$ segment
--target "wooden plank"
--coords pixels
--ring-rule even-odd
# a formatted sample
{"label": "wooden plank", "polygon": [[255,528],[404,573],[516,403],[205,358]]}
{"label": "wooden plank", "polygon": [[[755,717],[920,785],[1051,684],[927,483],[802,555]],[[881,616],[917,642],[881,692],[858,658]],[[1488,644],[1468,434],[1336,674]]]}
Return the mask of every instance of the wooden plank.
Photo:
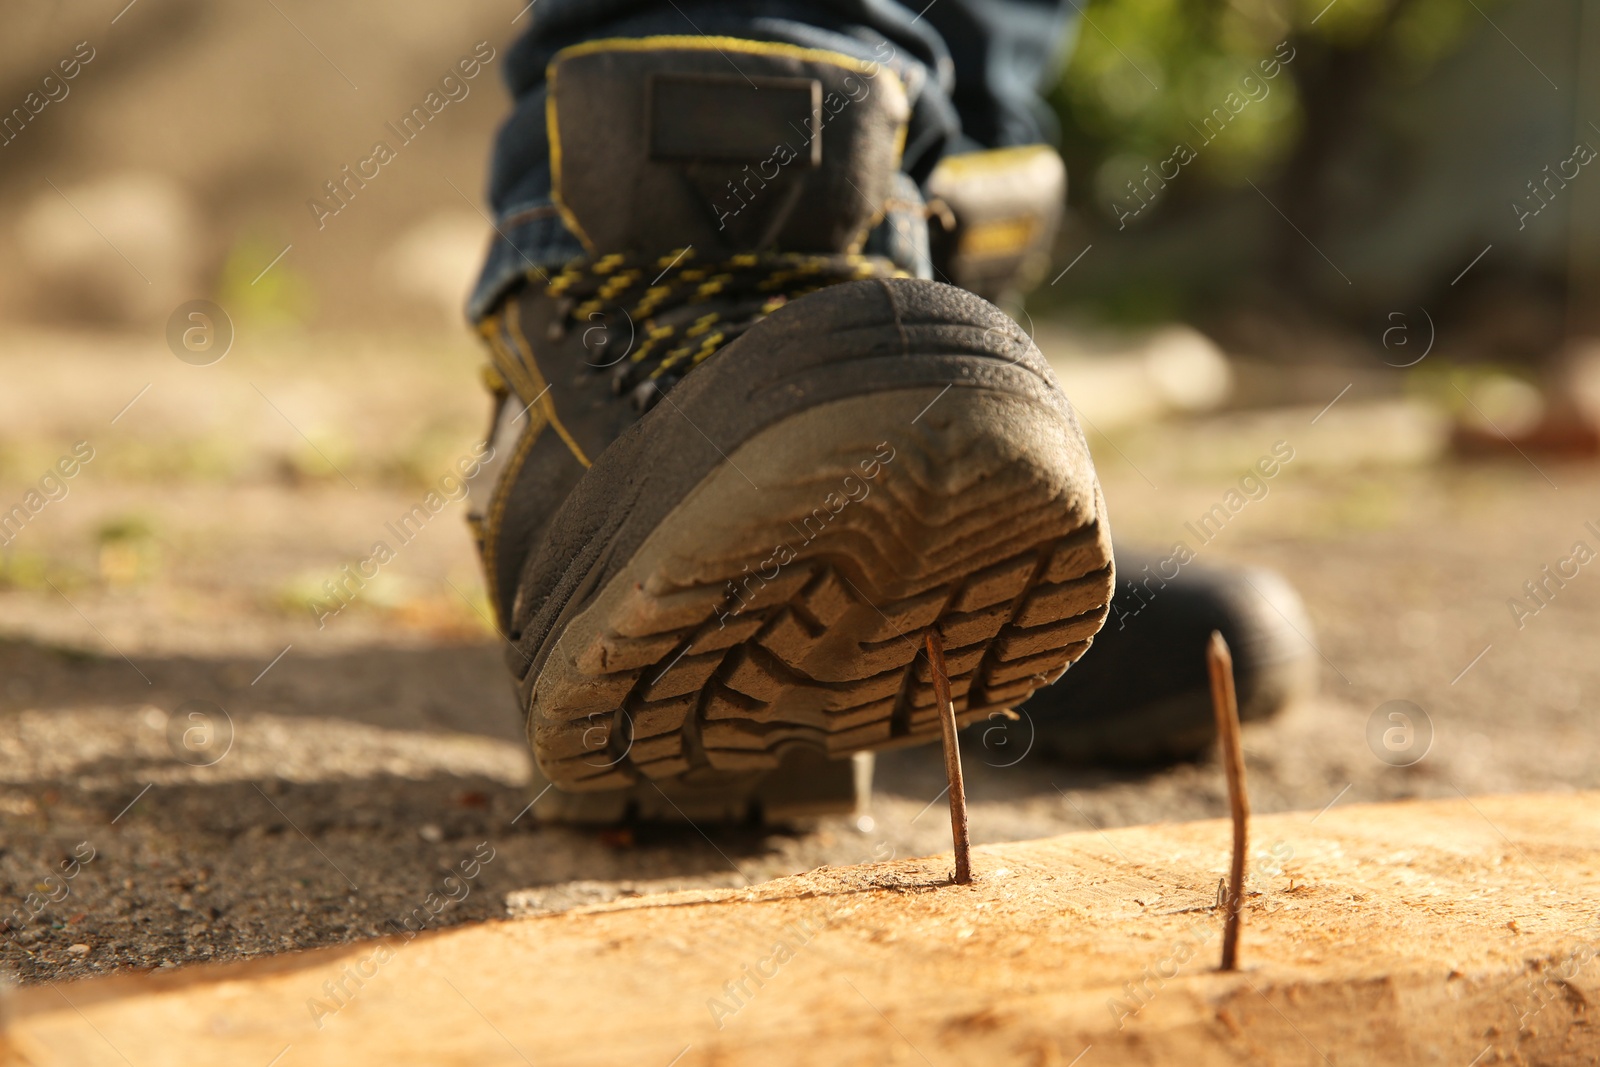
{"label": "wooden plank", "polygon": [[949,885],[950,856],[819,871],[750,888],[670,894],[242,964],[199,967],[13,991],[3,1003],[7,1024],[0,1060],[10,1065],[239,1063],[249,1067],[357,1064],[638,1064],[657,1067],[747,1063],[1116,1065],[1381,1064],[1595,1063],[1600,1046],[1586,1012],[1600,992],[1599,794],[1362,806],[1255,818],[1240,972],[1217,972],[1223,914],[1213,907],[1230,852],[1226,821],[1168,824],[977,848],[973,885]]}

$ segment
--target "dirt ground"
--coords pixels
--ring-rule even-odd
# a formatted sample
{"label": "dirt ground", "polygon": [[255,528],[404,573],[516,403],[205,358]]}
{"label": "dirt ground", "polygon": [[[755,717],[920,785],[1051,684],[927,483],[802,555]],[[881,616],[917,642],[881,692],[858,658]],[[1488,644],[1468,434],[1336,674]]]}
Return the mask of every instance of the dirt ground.
{"label": "dirt ground", "polygon": [[[82,440],[94,454],[0,554],[0,923],[0,975],[27,983],[354,941],[388,932],[432,893],[449,896],[436,926],[551,908],[662,888],[744,885],[821,866],[931,854],[949,848],[938,752],[924,749],[881,756],[871,816],[797,828],[574,830],[529,825],[528,759],[457,502],[432,519],[348,608],[318,624],[307,603],[467,455],[486,412],[466,344],[287,337],[243,343],[213,367],[183,365],[156,339],[14,333],[0,338],[1,510],[9,508]],[[1600,582],[1587,565],[1518,620],[1507,603],[1582,542],[1600,546],[1600,469],[1518,458],[1469,465],[1438,459],[1439,418],[1393,391],[1356,389],[1319,415],[1324,403],[1120,426],[1107,421],[1093,440],[1118,538],[1165,547],[1281,439],[1296,457],[1203,551],[1202,559],[1260,562],[1286,572],[1306,596],[1323,669],[1319,699],[1244,734],[1253,804],[1262,813],[1388,798],[1600,787],[1600,740],[1585,714],[1600,692],[1594,637]],[[1223,814],[1222,778],[1213,763],[1136,774],[1053,765],[1031,748],[1032,722],[972,729],[963,737],[975,842]],[[1414,701],[1432,724],[1425,756],[1407,768],[1379,759],[1368,724],[1388,700]],[[443,881],[487,841],[495,856],[469,884]]]}

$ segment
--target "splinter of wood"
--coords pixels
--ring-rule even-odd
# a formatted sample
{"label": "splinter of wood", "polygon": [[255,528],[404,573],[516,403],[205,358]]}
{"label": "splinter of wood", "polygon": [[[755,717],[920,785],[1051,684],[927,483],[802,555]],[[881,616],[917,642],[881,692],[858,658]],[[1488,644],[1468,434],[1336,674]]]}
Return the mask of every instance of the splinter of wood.
{"label": "splinter of wood", "polygon": [[1227,908],[1220,970],[1227,971],[1237,970],[1237,954],[1243,896],[1249,810],[1231,653],[1221,633],[1213,630],[1208,649],[1208,666],[1222,762],[1226,775],[1233,830],[1232,862],[1225,903]]}
{"label": "splinter of wood", "polygon": [[932,627],[924,635],[931,677],[942,725],[951,817],[956,884],[971,883],[970,842],[964,783],[957,734],[957,724],[941,639]]}

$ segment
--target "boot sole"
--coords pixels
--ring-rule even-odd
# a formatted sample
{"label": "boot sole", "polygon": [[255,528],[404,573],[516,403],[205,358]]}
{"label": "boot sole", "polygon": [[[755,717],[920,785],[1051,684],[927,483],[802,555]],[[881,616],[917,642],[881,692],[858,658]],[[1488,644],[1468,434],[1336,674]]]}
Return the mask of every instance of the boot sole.
{"label": "boot sole", "polygon": [[922,640],[930,626],[943,640],[958,720],[965,723],[1020,703],[1082,655],[1105,619],[1113,584],[1109,531],[1088,451],[1070,416],[1024,397],[984,389],[922,387],[838,399],[788,416],[744,442],[695,486],[565,626],[531,687],[528,728],[542,774],[562,791],[587,792],[773,772],[796,745],[842,758],[857,752],[933,740],[941,731]]}
{"label": "boot sole", "polygon": [[778,771],[687,776],[659,781],[647,779],[622,789],[572,793],[555,787],[535,766],[530,787],[535,795],[530,814],[536,823],[568,825],[611,825],[627,823],[762,824],[802,824],[822,816],[864,813],[870,805],[874,760],[872,752],[860,752],[847,760],[833,760],[818,752],[796,749],[786,752]]}

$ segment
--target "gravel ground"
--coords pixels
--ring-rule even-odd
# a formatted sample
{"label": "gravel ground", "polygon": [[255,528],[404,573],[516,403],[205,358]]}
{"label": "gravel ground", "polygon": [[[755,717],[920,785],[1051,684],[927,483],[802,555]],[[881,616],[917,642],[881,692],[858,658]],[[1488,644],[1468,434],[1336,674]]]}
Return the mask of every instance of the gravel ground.
{"label": "gravel ground", "polygon": [[[359,358],[325,374],[314,396],[292,384],[308,364],[243,352],[202,385],[96,346],[55,341],[56,361],[3,358],[29,390],[86,381],[71,410],[27,411],[15,391],[0,406],[15,435],[0,462],[7,494],[18,495],[55,454],[92,435],[100,450],[73,485],[0,560],[0,925],[0,975],[25,982],[273,953],[379,935],[432,899],[444,925],[615,894],[675,886],[743,884],[814,867],[944,851],[949,843],[938,751],[922,749],[881,756],[872,815],[789,828],[578,830],[530,825],[527,757],[496,640],[483,629],[481,587],[456,504],[421,535],[362,600],[318,630],[302,595],[361,554],[387,519],[405,511],[470,443],[480,415],[466,351],[413,354],[380,391],[363,390]],[[1600,742],[1585,713],[1600,693],[1593,620],[1600,609],[1600,580],[1584,567],[1519,628],[1506,602],[1583,540],[1600,548],[1600,470],[1537,461],[1466,466],[1428,459],[1437,434],[1424,413],[1348,398],[1314,423],[1315,410],[1285,409],[1116,430],[1094,441],[1119,538],[1165,546],[1279,439],[1293,442],[1298,459],[1205,550],[1207,559],[1264,563],[1288,573],[1307,599],[1323,668],[1319,698],[1244,734],[1254,809],[1306,811],[1356,800],[1600,786]],[[1003,731],[972,729],[963,737],[975,842],[1223,814],[1222,777],[1211,762],[1136,774],[1053,765],[1032,749],[1027,719]],[[1395,698],[1416,702],[1432,724],[1425,758],[1403,769],[1380,760],[1367,740],[1374,709]],[[160,387],[115,425],[105,419],[149,380]],[[339,466],[329,471],[303,451],[312,440]],[[172,418],[203,399],[208,422]],[[346,427],[343,452],[321,426]]]}

